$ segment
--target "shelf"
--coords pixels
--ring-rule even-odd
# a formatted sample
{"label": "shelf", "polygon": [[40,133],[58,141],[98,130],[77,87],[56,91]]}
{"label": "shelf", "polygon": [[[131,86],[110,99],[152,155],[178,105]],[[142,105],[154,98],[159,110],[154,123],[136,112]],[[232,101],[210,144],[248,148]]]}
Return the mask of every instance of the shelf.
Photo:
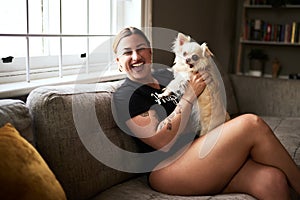
{"label": "shelf", "polygon": [[271,5],[244,5],[244,8],[249,9],[299,9],[300,7],[300,5],[287,5],[279,7],[274,7]]}
{"label": "shelf", "polygon": [[267,45],[282,46],[287,46],[294,47],[292,46],[299,47],[300,47],[300,43],[290,43],[284,42],[268,41],[263,41],[249,40],[245,40],[241,39],[240,41],[242,44],[255,45]]}
{"label": "shelf", "polygon": [[237,45],[235,68],[235,73],[248,76],[252,74],[250,63],[247,55],[254,49],[261,49],[264,53],[268,55],[268,59],[264,63],[261,73],[264,75],[259,78],[270,78],[272,73],[274,63],[276,60],[280,63],[279,79],[288,79],[289,74],[300,73],[300,27],[300,5],[291,4],[278,7],[274,7],[271,5],[255,5],[249,4],[250,0],[239,1],[239,11],[237,21],[237,32],[240,37],[236,39]]}

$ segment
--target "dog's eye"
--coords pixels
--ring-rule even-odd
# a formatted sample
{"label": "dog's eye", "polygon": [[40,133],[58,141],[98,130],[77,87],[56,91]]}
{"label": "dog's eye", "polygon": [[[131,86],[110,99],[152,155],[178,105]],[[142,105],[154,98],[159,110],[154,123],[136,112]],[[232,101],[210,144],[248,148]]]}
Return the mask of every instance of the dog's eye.
{"label": "dog's eye", "polygon": [[187,54],[187,52],[183,52],[183,56],[186,56]]}
{"label": "dog's eye", "polygon": [[199,58],[199,56],[197,55],[193,55],[192,58],[192,60],[197,61]]}

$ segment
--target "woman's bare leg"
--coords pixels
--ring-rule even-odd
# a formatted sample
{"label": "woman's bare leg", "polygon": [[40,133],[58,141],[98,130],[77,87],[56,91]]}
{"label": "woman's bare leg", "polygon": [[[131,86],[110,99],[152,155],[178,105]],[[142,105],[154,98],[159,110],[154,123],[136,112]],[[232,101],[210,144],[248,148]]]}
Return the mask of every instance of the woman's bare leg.
{"label": "woman's bare leg", "polygon": [[246,162],[238,172],[229,183],[222,193],[246,193],[252,195],[258,199],[271,200],[286,200],[290,199],[290,192],[288,184],[284,173],[280,170],[276,168],[260,164],[255,162],[250,159],[249,158]]}
{"label": "woman's bare leg", "polygon": [[298,194],[300,194],[300,170],[295,163],[286,150],[277,138],[273,133],[269,126],[261,119],[256,116],[250,115],[249,117],[254,119],[255,127],[259,127],[256,133],[260,136],[255,137],[254,145],[251,150],[251,156],[253,160],[257,162],[265,165],[269,165],[277,168],[283,171],[292,187],[295,189]]}
{"label": "woman's bare leg", "polygon": [[[264,165],[272,166],[281,170],[286,175],[289,182],[296,191],[300,194],[300,171],[297,167],[292,159],[267,125],[257,116],[248,114],[241,116],[226,123],[223,127],[223,131],[214,148],[210,151],[208,155],[200,159],[199,156],[199,148],[203,147],[205,136],[196,140],[182,156],[170,165],[160,170],[154,171],[150,176],[150,183],[153,188],[166,193],[187,195],[196,194],[209,194],[221,192],[240,169],[250,156],[254,161]],[[218,128],[207,134],[219,134]]]}

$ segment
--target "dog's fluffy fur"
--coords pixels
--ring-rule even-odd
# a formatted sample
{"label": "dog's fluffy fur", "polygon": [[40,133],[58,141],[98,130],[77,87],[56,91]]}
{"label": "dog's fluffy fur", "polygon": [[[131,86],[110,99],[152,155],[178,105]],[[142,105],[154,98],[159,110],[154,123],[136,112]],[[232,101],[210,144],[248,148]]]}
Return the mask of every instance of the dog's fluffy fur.
{"label": "dog's fluffy fur", "polygon": [[183,34],[179,33],[174,43],[173,50],[176,56],[174,62],[175,64],[172,68],[174,75],[174,80],[172,80],[163,93],[158,96],[162,98],[171,94],[172,92],[178,95],[183,95],[185,89],[190,76],[190,73],[198,71],[205,71],[210,75],[210,80],[201,95],[197,98],[198,106],[197,104],[193,106],[192,116],[196,118],[196,122],[195,127],[196,131],[201,131],[200,135],[203,135],[224,122],[230,119],[225,107],[225,92],[220,74],[214,61],[212,52],[208,48],[206,42],[200,45],[196,42],[192,42],[190,37]]}

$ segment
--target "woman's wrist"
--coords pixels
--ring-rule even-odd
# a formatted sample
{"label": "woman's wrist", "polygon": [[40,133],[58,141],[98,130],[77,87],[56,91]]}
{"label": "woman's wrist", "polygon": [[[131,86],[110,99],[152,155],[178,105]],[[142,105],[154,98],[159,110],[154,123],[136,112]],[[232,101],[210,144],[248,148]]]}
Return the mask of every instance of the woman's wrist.
{"label": "woman's wrist", "polygon": [[187,98],[183,96],[180,98],[183,100],[192,106],[193,106],[193,105],[192,101]]}

